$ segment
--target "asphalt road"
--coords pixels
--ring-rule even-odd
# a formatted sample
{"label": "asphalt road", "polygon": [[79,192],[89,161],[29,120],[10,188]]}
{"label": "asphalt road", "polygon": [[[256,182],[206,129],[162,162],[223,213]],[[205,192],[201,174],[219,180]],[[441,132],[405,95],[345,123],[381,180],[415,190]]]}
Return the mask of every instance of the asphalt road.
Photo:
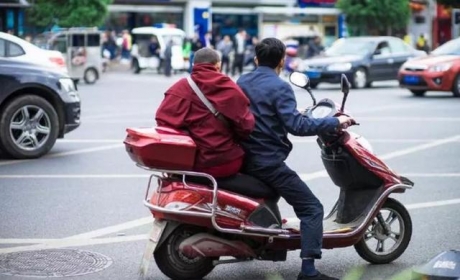
{"label": "asphalt road", "polygon": [[[122,143],[126,127],[154,126],[154,114],[166,88],[178,78],[167,78],[151,73],[143,73],[137,76],[130,73],[107,73],[95,86],[79,85],[82,102],[82,125],[57,143],[49,155],[34,161],[13,161],[0,158],[0,254],[46,248],[75,248],[100,253],[111,258],[114,262],[107,268],[95,273],[69,279],[137,279],[137,272],[146,243],[145,235],[152,225],[148,210],[142,205],[148,173],[136,167],[126,154]],[[366,269],[362,279],[387,279],[399,272],[424,262],[444,250],[460,248],[460,189],[458,185],[460,174],[460,99],[453,99],[450,93],[431,93],[424,98],[413,98],[408,91],[398,88],[395,82],[375,83],[373,89],[351,90],[347,107],[362,125],[352,130],[365,136],[373,145],[375,152],[384,158],[391,167],[415,181],[414,189],[395,197],[409,207],[413,222],[413,237],[407,251],[391,265],[370,266],[358,256],[353,248],[326,250],[323,259],[317,263],[320,271],[340,278],[357,266]],[[327,177],[319,176],[317,172],[323,170],[315,138],[293,138],[295,147],[288,161],[289,165],[306,178],[309,185],[327,209],[331,208],[338,194],[338,190]],[[290,252],[286,263],[252,262],[218,266],[206,279],[212,280],[266,279],[269,275],[278,275],[287,280],[296,278],[301,262],[297,252]],[[327,97],[340,101],[341,94],[337,85],[321,85],[315,92],[317,99]],[[308,93],[296,89],[299,108],[311,105]],[[149,274],[151,279],[159,280],[166,279],[152,262]],[[283,216],[293,216],[293,210],[285,203],[280,204]],[[0,279],[31,279],[26,277],[0,275]]]}

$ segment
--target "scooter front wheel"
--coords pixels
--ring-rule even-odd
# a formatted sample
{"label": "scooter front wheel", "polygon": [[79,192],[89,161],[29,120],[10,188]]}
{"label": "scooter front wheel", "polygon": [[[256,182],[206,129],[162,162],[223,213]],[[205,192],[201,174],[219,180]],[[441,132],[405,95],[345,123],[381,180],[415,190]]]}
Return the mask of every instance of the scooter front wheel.
{"label": "scooter front wheel", "polygon": [[181,253],[178,248],[181,242],[194,234],[201,232],[200,228],[191,226],[184,225],[177,228],[174,231],[154,253],[154,258],[157,265],[161,272],[173,280],[194,280],[201,279],[210,273],[214,268],[213,261],[219,258],[205,258],[203,257],[189,258]]}
{"label": "scooter front wheel", "polygon": [[401,256],[405,251],[411,239],[412,233],[412,223],[410,215],[405,207],[399,202],[392,198],[388,198],[379,212],[367,229],[363,237],[358,243],[354,245],[356,251],[363,259],[373,264],[388,264]]}

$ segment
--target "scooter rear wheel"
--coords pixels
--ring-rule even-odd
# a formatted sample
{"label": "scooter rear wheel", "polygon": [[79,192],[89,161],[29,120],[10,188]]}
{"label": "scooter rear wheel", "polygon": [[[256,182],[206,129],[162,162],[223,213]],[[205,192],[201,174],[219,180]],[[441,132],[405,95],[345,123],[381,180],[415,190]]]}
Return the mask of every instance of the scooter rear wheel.
{"label": "scooter rear wheel", "polygon": [[198,257],[191,259],[182,254],[178,249],[181,242],[194,234],[201,232],[200,228],[191,226],[180,226],[174,230],[174,231],[154,253],[154,258],[158,267],[163,274],[174,280],[196,280],[201,279],[210,273],[214,268],[213,261],[219,258],[210,258]]}
{"label": "scooter rear wheel", "polygon": [[[363,237],[358,243],[354,245],[356,251],[363,259],[373,264],[388,264],[401,256],[405,251],[411,239],[412,233],[412,223],[410,215],[405,207],[399,202],[392,198],[388,198],[379,213],[383,219],[389,231],[386,232],[383,225],[379,222],[377,216],[370,224]],[[397,225],[393,222],[398,222]],[[374,240],[377,242],[372,243]]]}

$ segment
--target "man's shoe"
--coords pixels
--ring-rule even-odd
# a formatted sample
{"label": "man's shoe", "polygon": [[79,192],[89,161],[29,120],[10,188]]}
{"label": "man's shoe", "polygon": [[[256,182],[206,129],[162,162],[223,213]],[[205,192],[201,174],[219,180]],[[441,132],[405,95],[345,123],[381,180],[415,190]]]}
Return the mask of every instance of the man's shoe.
{"label": "man's shoe", "polygon": [[315,276],[307,276],[301,273],[299,273],[297,280],[340,280],[337,278],[331,277],[320,273],[319,271],[318,274]]}

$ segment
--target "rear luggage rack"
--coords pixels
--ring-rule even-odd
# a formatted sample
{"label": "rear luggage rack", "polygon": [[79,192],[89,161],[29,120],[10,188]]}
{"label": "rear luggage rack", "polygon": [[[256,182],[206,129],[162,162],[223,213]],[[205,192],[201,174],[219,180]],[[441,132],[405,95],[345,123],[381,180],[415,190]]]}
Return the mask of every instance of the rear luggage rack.
{"label": "rear luggage rack", "polygon": [[[210,218],[213,226],[217,230],[224,233],[239,234],[267,237],[290,238],[289,231],[285,229],[276,229],[241,225],[241,229],[236,229],[224,228],[218,225],[217,221],[216,221],[218,189],[217,182],[214,177],[206,173],[187,171],[170,170],[151,168],[137,163],[137,167],[153,172],[161,173],[162,175],[154,174],[150,175],[148,184],[144,200],[144,205],[151,210],[162,213],[189,216]],[[184,186],[189,189],[194,189],[194,187],[187,184],[186,180],[186,176],[191,176],[205,178],[209,180],[212,184],[212,196],[211,213],[203,213],[194,211],[186,210],[166,209],[165,207],[159,206],[161,192],[161,181],[167,178],[165,174],[181,175]],[[158,186],[156,192],[158,195],[156,205],[152,204],[149,198],[150,189],[153,178],[157,178],[158,182]]]}

